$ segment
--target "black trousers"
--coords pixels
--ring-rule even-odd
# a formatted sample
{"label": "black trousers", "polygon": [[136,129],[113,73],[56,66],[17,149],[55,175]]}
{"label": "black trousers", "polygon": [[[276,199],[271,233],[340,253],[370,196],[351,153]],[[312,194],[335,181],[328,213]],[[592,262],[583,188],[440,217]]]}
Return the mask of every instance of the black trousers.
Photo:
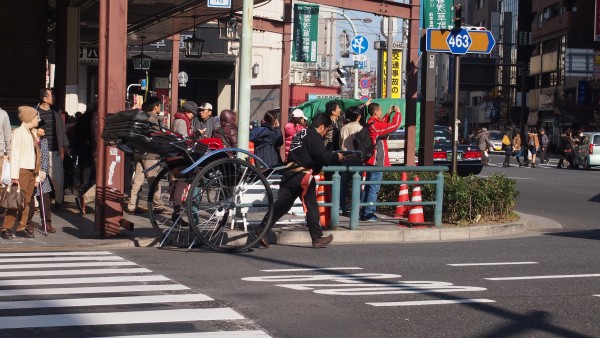
{"label": "black trousers", "polygon": [[[278,194],[278,197],[275,203],[272,225],[276,222],[291,209],[297,197],[301,197],[303,190],[301,183],[305,174],[289,171],[283,174]],[[323,233],[319,222],[319,211],[317,201],[315,180],[312,178],[303,201],[306,207],[306,220],[310,235],[312,239],[323,237]]]}

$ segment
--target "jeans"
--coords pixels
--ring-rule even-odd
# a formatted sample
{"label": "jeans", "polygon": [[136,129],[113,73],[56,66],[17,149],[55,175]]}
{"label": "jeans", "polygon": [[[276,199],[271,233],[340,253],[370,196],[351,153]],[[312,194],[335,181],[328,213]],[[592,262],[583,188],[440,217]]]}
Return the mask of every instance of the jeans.
{"label": "jeans", "polygon": [[[377,202],[378,193],[380,189],[380,184],[368,184],[370,185],[365,185],[364,192],[362,199],[362,203],[373,203]],[[361,209],[360,216],[363,218],[368,218],[373,216],[376,210],[376,206],[363,206]],[[383,172],[367,172],[366,177],[366,181],[381,181],[383,176]]]}

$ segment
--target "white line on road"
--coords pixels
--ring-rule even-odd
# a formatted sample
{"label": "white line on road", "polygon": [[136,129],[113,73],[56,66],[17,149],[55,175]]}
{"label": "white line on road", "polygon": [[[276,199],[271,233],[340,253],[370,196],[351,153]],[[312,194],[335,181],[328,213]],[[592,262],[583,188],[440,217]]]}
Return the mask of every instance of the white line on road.
{"label": "white line on road", "polygon": [[183,322],[196,321],[223,320],[239,320],[245,318],[230,308],[213,308],[211,309],[190,309],[170,310],[148,311],[137,311],[102,313],[75,313],[51,315],[0,317],[0,329],[30,328],[75,326],[104,325],[138,324],[149,323]]}
{"label": "white line on road", "polygon": [[496,262],[494,263],[462,263],[448,264],[446,265],[453,266],[488,266],[507,265],[517,265],[536,264],[540,264],[537,262]]}
{"label": "white line on road", "polygon": [[97,262],[75,263],[55,263],[33,264],[8,264],[0,265],[0,270],[19,269],[42,268],[51,268],[74,267],[82,267],[115,266],[134,266],[138,264],[128,261],[116,261],[114,262]]}
{"label": "white line on road", "polygon": [[13,263],[17,262],[19,263],[42,262],[49,262],[47,261],[56,262],[81,261],[123,261],[124,259],[120,257],[110,255],[112,256],[95,256],[73,257],[51,257],[53,258],[45,257],[39,257],[17,258],[19,259],[11,258],[0,258],[0,263]]}
{"label": "white line on road", "polygon": [[335,267],[331,268],[308,268],[286,269],[271,269],[261,270],[259,271],[266,272],[284,272],[305,271],[319,271],[340,270],[361,270],[364,268],[356,267]]}
{"label": "white line on road", "polygon": [[52,252],[42,251],[40,252],[34,252],[12,253],[0,253],[0,257],[44,257],[48,258],[50,256],[95,256],[112,255],[112,252],[102,251],[84,251],[62,252]]}
{"label": "white line on road", "polygon": [[535,276],[531,276],[509,277],[503,277],[489,278],[485,278],[483,279],[490,280],[498,281],[509,280],[521,280],[544,279],[548,279],[571,278],[577,278],[596,277],[600,277],[600,274],[575,274],[571,275],[557,275]]}
{"label": "white line on road", "polygon": [[478,303],[488,303],[495,302],[494,300],[486,299],[462,299],[460,300],[436,300],[416,301],[394,302],[385,302],[365,303],[368,305],[379,307],[402,306],[409,306],[432,305],[459,304]]}
{"label": "white line on road", "polygon": [[102,337],[96,337],[99,338],[177,338],[182,337],[189,338],[193,338],[200,337],[198,338],[229,337],[271,337],[263,331],[259,330],[253,330],[251,331],[230,331],[208,332],[179,333],[173,334],[163,334],[141,335],[137,335]]}
{"label": "white line on road", "polygon": [[167,284],[165,285],[145,285],[123,286],[84,287],[78,288],[62,288],[40,289],[22,289],[0,290],[0,297],[5,297],[27,295],[27,296],[40,295],[55,295],[64,294],[68,295],[77,294],[115,293],[120,292],[146,292],[172,290],[188,290],[189,288],[180,284]]}
{"label": "white line on road", "polygon": [[139,304],[166,303],[200,302],[201,301],[211,301],[214,299],[202,294],[178,294],[176,295],[170,294],[168,295],[140,296],[117,297],[95,298],[67,299],[42,299],[26,301],[12,301],[0,302],[0,310],[11,310],[18,309],[39,308],[71,307],[92,306],[122,305]]}
{"label": "white line on road", "polygon": [[11,277],[40,276],[58,276],[81,275],[91,275],[114,274],[122,274],[145,273],[151,273],[152,271],[148,269],[144,268],[122,268],[118,269],[92,269],[70,270],[46,270],[26,271],[22,271],[0,272],[0,277]]}
{"label": "white line on road", "polygon": [[6,280],[0,280],[0,286],[14,286],[37,285],[55,285],[84,284],[109,283],[145,282],[170,281],[169,278],[159,275],[144,275],[142,276],[122,276],[100,277],[67,278],[39,279]]}

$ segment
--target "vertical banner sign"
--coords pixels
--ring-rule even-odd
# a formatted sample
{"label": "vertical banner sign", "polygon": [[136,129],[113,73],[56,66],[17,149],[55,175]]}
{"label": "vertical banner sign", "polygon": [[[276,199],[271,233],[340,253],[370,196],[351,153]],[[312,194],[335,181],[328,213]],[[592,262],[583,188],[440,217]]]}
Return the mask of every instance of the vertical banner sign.
{"label": "vertical banner sign", "polygon": [[292,61],[301,62],[316,62],[317,60],[318,17],[319,6],[317,5],[294,4],[294,11],[293,32],[292,53]]}
{"label": "vertical banner sign", "polygon": [[585,80],[580,80],[582,81],[578,81],[577,92],[577,104],[579,105],[583,105],[586,103],[586,99],[587,83]]}
{"label": "vertical banner sign", "polygon": [[600,41],[600,0],[596,0],[595,3],[595,7],[594,34],[594,41]]}
{"label": "vertical banner sign", "polygon": [[423,0],[423,5],[424,21],[423,28],[452,29],[454,24],[453,20],[454,18],[454,13],[453,0]]}
{"label": "vertical banner sign", "polygon": [[[401,98],[402,86],[402,51],[398,50],[394,50],[392,57],[392,66],[391,73],[392,79],[391,98]],[[382,60],[381,65],[380,74],[382,74],[382,85],[381,96],[385,97],[387,90],[387,79],[388,73],[386,65],[387,65],[387,50],[381,50],[382,56]]]}

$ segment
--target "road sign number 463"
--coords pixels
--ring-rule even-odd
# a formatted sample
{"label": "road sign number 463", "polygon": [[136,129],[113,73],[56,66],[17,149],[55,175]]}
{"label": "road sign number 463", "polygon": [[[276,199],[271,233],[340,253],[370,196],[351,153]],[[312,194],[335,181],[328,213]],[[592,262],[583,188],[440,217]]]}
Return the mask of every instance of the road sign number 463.
{"label": "road sign number 463", "polygon": [[447,39],[447,43],[449,48],[452,53],[457,54],[466,54],[472,42],[472,41],[467,31],[463,29],[456,34],[450,34]]}

